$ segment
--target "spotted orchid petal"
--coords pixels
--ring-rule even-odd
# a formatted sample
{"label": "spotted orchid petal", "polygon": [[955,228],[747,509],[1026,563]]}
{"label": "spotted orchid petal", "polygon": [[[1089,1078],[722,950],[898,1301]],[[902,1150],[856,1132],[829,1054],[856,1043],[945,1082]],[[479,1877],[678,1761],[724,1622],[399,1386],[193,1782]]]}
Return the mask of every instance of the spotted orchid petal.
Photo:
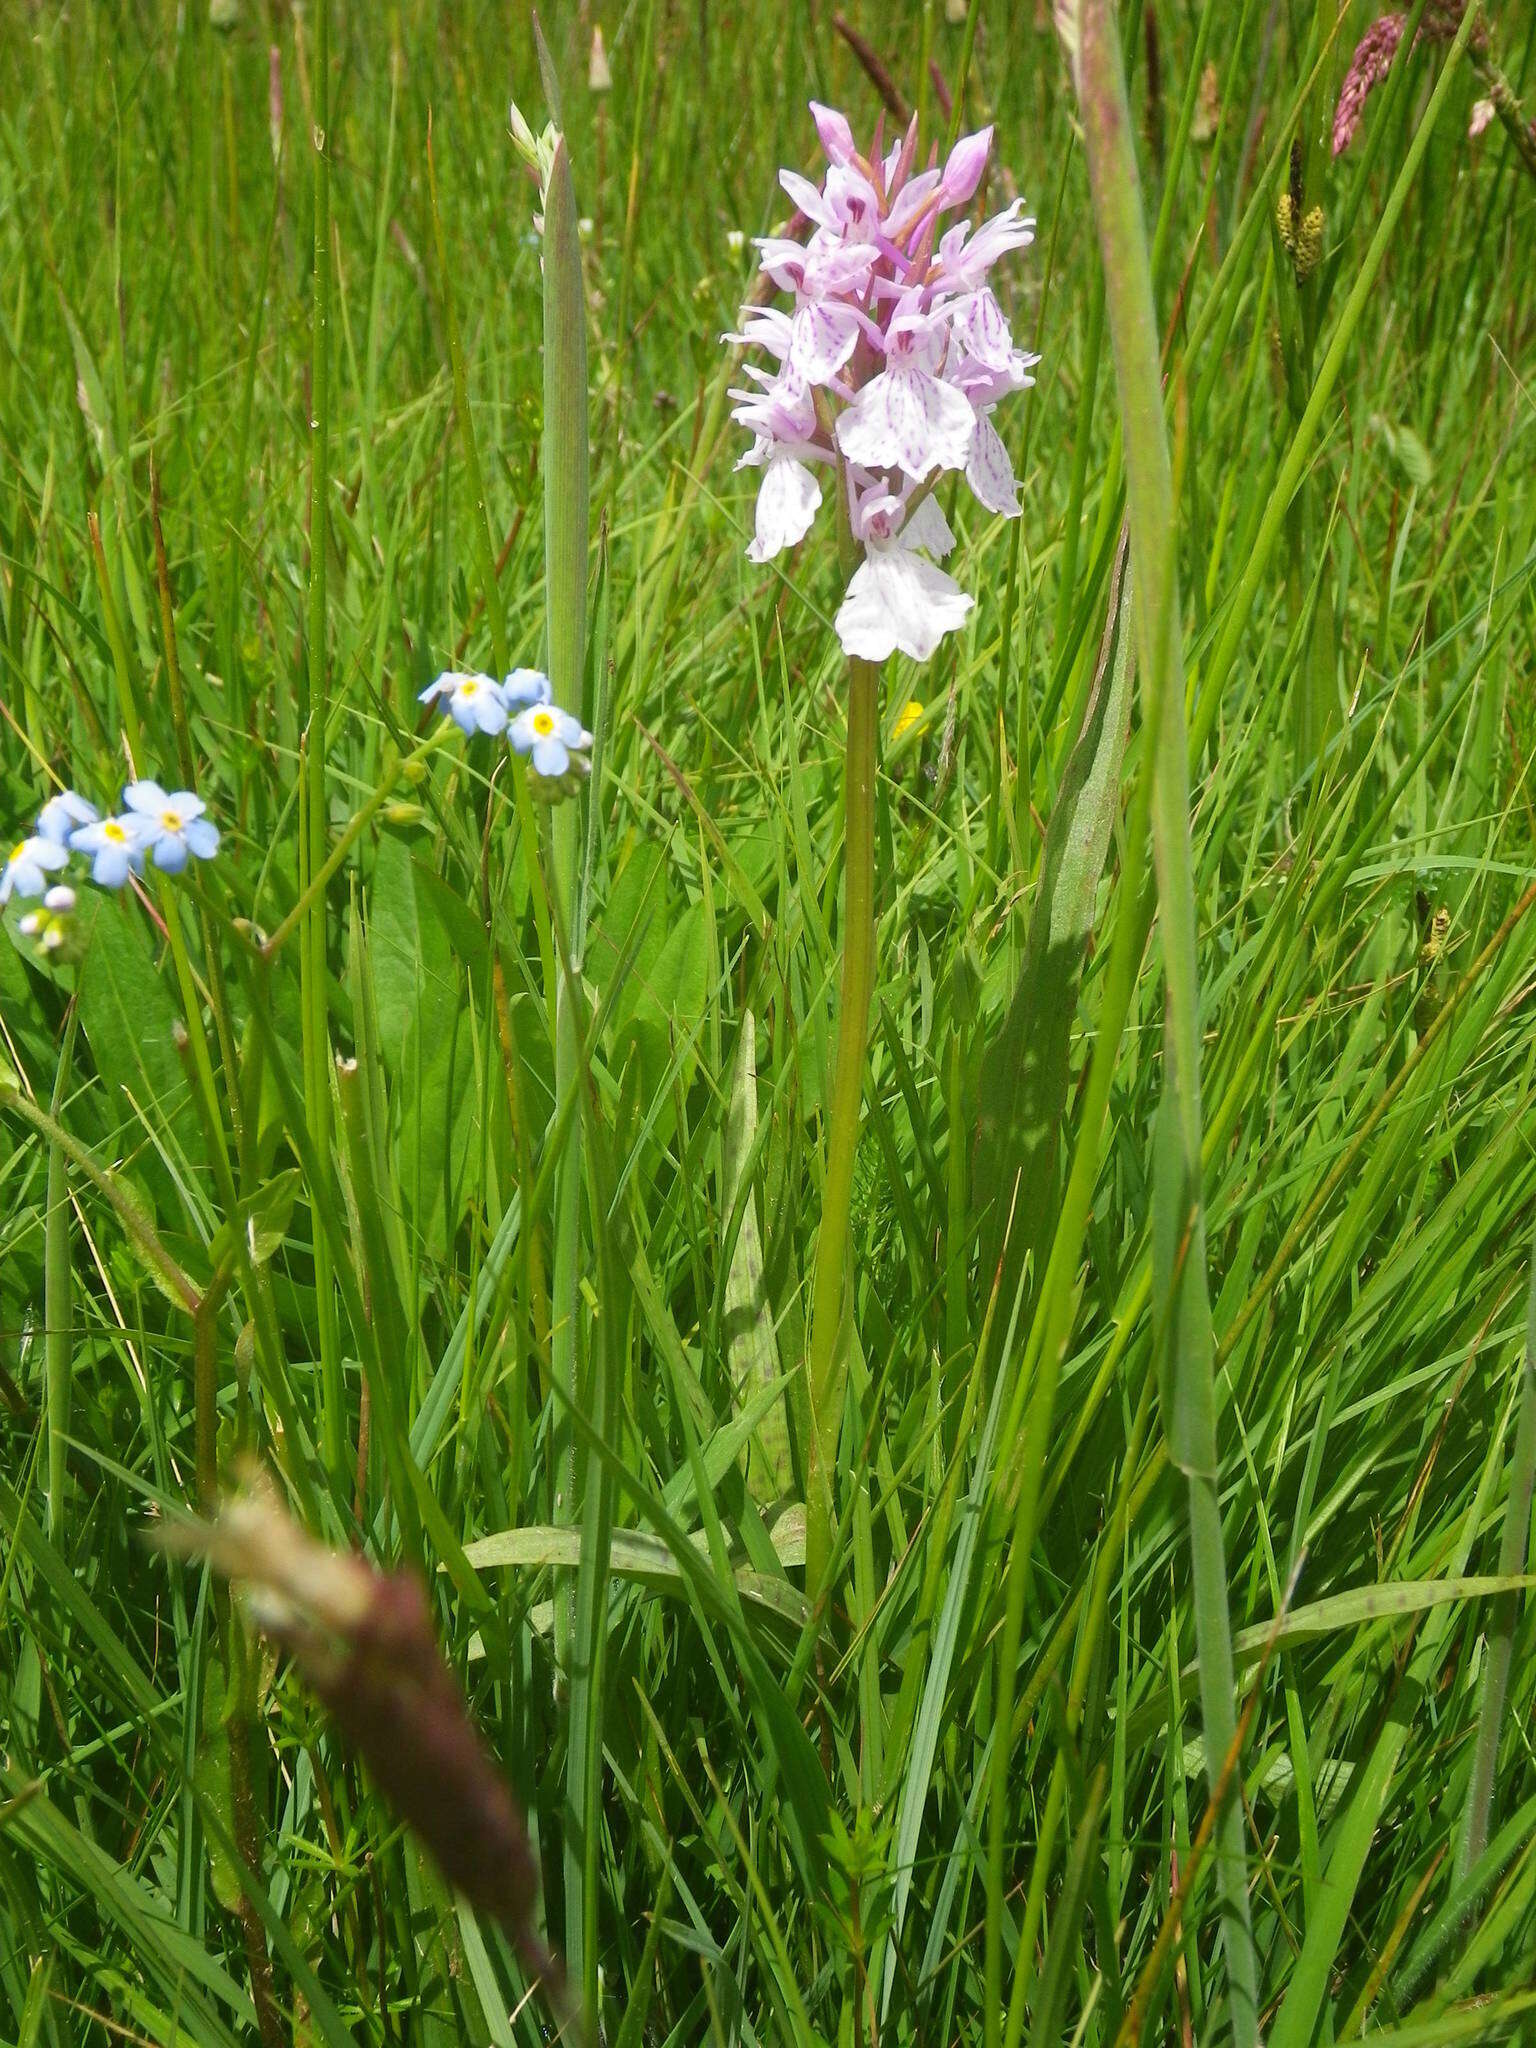
{"label": "spotted orchid petal", "polygon": [[905,183],[881,224],[883,232],[891,242],[898,243],[906,239],[923,218],[932,212],[936,195],[941,191],[941,176],[937,170],[924,172]]}
{"label": "spotted orchid petal", "polygon": [[976,418],[963,392],[918,369],[888,369],[862,388],[838,420],[838,442],[846,457],[871,469],[897,468],[915,481],[923,481],[937,469],[958,469],[965,466]]}
{"label": "spotted orchid petal", "polygon": [[786,168],[779,173],[780,184],[797,209],[807,218],[819,225],[827,225],[831,217],[821,190],[807,178]]}
{"label": "spotted orchid petal", "polygon": [[747,550],[748,559],[760,565],[801,540],[813,522],[821,497],[820,487],[813,473],[802,461],[782,455],[768,464],[759,489],[755,518],[755,536]]}
{"label": "spotted orchid petal", "polygon": [[928,496],[908,515],[899,535],[899,543],[906,548],[920,547],[937,560],[943,560],[954,547],[955,537],[935,496]]}
{"label": "spotted orchid petal", "polygon": [[807,303],[793,316],[786,366],[810,387],[829,385],[849,362],[861,337],[863,322],[857,309],[844,305]]}
{"label": "spotted orchid petal", "polygon": [[954,305],[951,314],[951,331],[955,344],[975,362],[992,371],[1008,371],[1016,353],[1008,324],[991,289],[984,287],[968,294]]}
{"label": "spotted orchid petal", "polygon": [[974,495],[986,510],[1009,517],[1017,517],[1020,510],[1015,474],[1005,446],[988,416],[984,414],[977,417],[976,428],[966,466],[966,479]]}

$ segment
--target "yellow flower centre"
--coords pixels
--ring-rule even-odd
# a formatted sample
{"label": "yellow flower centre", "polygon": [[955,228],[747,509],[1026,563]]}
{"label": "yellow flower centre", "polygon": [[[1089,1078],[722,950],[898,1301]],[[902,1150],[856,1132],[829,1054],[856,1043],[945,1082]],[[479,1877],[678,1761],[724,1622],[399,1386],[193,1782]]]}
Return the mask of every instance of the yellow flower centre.
{"label": "yellow flower centre", "polygon": [[468,679],[460,685],[460,695],[466,699],[476,694],[478,686],[473,679]]}
{"label": "yellow flower centre", "polygon": [[554,731],[554,721],[552,716],[546,709],[535,712],[532,722],[535,732],[541,736],[546,736]]}
{"label": "yellow flower centre", "polygon": [[161,812],[160,821],[165,829],[170,832],[180,832],[183,827],[183,821],[180,814],[171,808]]}
{"label": "yellow flower centre", "polygon": [[126,843],[127,835],[122,826],[113,819],[105,822],[102,828],[102,834],[104,838],[114,843]]}
{"label": "yellow flower centre", "polygon": [[15,845],[9,859],[14,862],[22,858],[27,849],[27,842],[23,840]]}

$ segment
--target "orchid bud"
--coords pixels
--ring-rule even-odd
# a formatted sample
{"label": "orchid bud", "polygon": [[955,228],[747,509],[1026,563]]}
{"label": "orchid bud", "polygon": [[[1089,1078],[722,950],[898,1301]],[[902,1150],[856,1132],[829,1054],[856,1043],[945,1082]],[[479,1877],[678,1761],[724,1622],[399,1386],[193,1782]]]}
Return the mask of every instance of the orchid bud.
{"label": "orchid bud", "polygon": [[993,130],[990,126],[960,139],[951,153],[944,172],[942,187],[945,202],[950,205],[964,204],[973,196],[981,180],[990,152]]}
{"label": "orchid bud", "polygon": [[856,152],[850,123],[842,113],[812,100],[810,108],[823,150],[832,165],[841,166],[849,162]]}
{"label": "orchid bud", "polygon": [[613,82],[602,31],[600,26],[594,26],[589,62],[588,85],[592,94],[605,94],[611,91]]}

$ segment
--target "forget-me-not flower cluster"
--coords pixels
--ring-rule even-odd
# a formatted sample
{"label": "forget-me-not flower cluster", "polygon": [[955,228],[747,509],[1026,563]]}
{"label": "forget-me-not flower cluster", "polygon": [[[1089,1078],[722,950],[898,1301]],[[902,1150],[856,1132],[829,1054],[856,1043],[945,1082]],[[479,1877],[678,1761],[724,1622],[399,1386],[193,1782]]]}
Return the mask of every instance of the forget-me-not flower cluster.
{"label": "forget-me-not flower cluster", "polygon": [[63,789],[44,802],[31,833],[16,842],[0,870],[0,907],[15,898],[43,899],[42,910],[25,913],[17,929],[47,953],[61,948],[76,901],[74,889],[60,878],[75,854],[88,861],[90,881],[105,889],[119,890],[150,861],[163,873],[177,873],[192,859],[208,860],[219,850],[220,832],[207,816],[205,802],[190,790],[167,791],[153,780],[136,780],[125,788],[121,813],[103,817],[94,805],[71,789]]}
{"label": "forget-me-not flower cluster", "polygon": [[505,735],[513,750],[528,761],[530,792],[548,802],[573,791],[590,771],[592,736],[574,716],[553,704],[550,681],[541,671],[519,667],[499,682],[480,672],[445,671],[420,693],[420,702],[433,703],[467,734]]}

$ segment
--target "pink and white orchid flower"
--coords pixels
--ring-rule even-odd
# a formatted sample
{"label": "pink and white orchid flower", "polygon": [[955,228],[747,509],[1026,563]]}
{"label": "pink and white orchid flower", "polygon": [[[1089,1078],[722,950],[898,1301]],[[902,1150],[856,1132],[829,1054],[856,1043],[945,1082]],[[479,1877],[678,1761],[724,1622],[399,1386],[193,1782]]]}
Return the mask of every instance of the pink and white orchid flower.
{"label": "pink and white orchid flower", "polygon": [[941,560],[951,551],[955,539],[934,497],[926,496],[910,512],[905,501],[876,480],[852,511],[852,521],[866,556],[854,573],[834,625],[847,655],[878,663],[900,650],[919,662],[930,658],[944,635],[962,625],[975,600],[927,556]]}
{"label": "pink and white orchid flower", "polygon": [[1011,518],[1019,514],[1018,482],[992,414],[1004,397],[1031,384],[1036,358],[1017,348],[988,278],[999,259],[1032,242],[1034,225],[1018,200],[978,228],[965,220],[944,228],[943,216],[971,202],[982,185],[993,139],[990,127],[960,139],[946,161],[917,166],[916,123],[882,155],[878,143],[861,154],[846,116],[813,101],[811,111],[828,168],[820,184],[792,171],[781,172],[782,186],[809,227],[804,240],[773,236],[757,242],[762,273],[794,298],[793,308],[751,307],[728,342],[763,349],[776,366],[772,374],[747,369],[751,387],[732,392],[735,419],[755,436],[738,466],[762,469],[750,559],[765,562],[809,533],[823,496],[818,466],[834,468],[861,556],[835,623],[847,654],[878,662],[898,650],[924,661],[965,618],[974,602],[938,564],[954,542],[931,490],[943,473],[961,473],[984,511]]}

